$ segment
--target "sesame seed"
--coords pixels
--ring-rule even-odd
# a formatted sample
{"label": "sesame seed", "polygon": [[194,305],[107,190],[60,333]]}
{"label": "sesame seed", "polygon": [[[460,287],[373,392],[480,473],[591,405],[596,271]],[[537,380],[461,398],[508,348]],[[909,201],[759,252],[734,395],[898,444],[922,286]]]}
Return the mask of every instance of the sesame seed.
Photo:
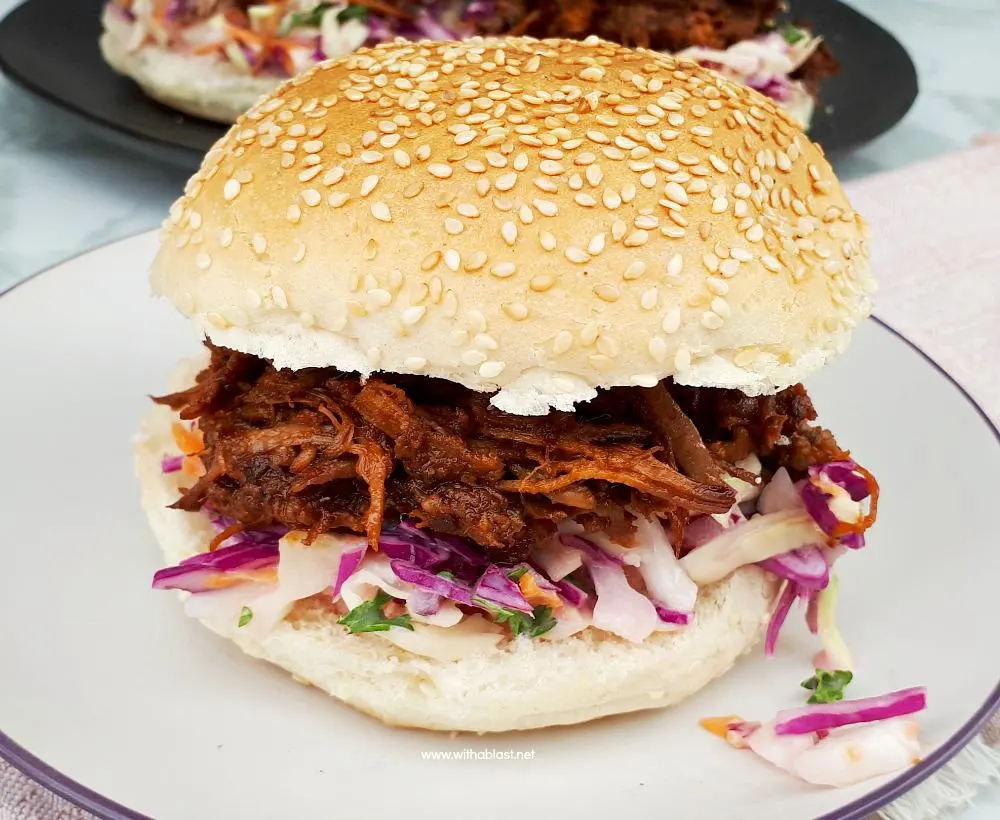
{"label": "sesame seed", "polygon": [[677,371],[683,371],[689,369],[691,365],[691,354],[689,349],[685,346],[681,346],[676,351],[674,359],[674,366]]}
{"label": "sesame seed", "polygon": [[288,301],[284,290],[279,286],[273,286],[270,291],[271,298],[276,306],[282,309],[288,309]]}
{"label": "sesame seed", "polygon": [[411,160],[409,154],[405,151],[401,149],[395,149],[393,152],[393,159],[396,165],[401,168],[408,168],[411,164]]}
{"label": "sesame seed", "polygon": [[335,166],[327,171],[323,176],[322,183],[325,186],[331,186],[336,184],[344,178],[345,174],[344,168],[340,166]]}
{"label": "sesame seed", "polygon": [[553,251],[556,247],[557,242],[555,236],[549,232],[545,231],[541,231],[539,235],[539,241],[544,250],[549,251]]}
{"label": "sesame seed", "polygon": [[516,224],[512,221],[505,221],[501,227],[501,236],[508,245],[514,245],[516,242],[518,234],[518,230]]}
{"label": "sesame seed", "polygon": [[262,255],[266,252],[267,246],[267,242],[261,233],[256,233],[252,236],[251,245],[254,252],[258,255]]}
{"label": "sesame seed", "polygon": [[724,320],[716,313],[711,311],[707,311],[702,314],[701,323],[704,327],[710,330],[715,330],[721,328]]}
{"label": "sesame seed", "polygon": [[607,186],[602,193],[602,201],[605,207],[612,210],[616,209],[622,205],[622,198],[618,192]]}
{"label": "sesame seed", "polygon": [[433,251],[423,259],[420,266],[423,271],[429,271],[435,268],[440,262],[442,258],[442,253],[439,251]]}
{"label": "sesame seed", "polygon": [[232,244],[234,238],[234,233],[232,229],[227,226],[220,231],[219,238],[220,247],[227,248]]}
{"label": "sesame seed", "polygon": [[309,188],[302,191],[301,194],[302,199],[307,206],[314,207],[320,203],[322,198],[318,190]]}
{"label": "sesame seed", "polygon": [[671,334],[677,331],[680,327],[681,313],[679,307],[673,307],[664,317],[662,323],[662,329],[666,334]]}
{"label": "sesame seed", "polygon": [[495,183],[496,188],[501,191],[507,191],[512,189],[516,185],[517,179],[517,174],[512,172],[500,176]]}
{"label": "sesame seed", "polygon": [[650,388],[654,387],[658,384],[659,380],[655,374],[649,373],[644,374],[638,374],[634,375],[630,378],[630,382],[635,385],[641,387]]}
{"label": "sesame seed", "polygon": [[624,238],[623,243],[626,247],[637,247],[645,244],[648,239],[648,232],[642,229],[638,229],[633,231]]}
{"label": "sesame seed", "polygon": [[491,274],[499,278],[508,278],[514,275],[516,271],[516,265],[512,262],[502,262],[495,265],[491,268]]}
{"label": "sesame seed", "polygon": [[500,375],[505,368],[505,363],[500,361],[487,361],[482,364],[479,369],[480,376],[484,378],[494,378]]}
{"label": "sesame seed", "polygon": [[423,357],[415,356],[404,358],[404,367],[412,371],[419,371],[425,369],[427,365],[427,359]]}
{"label": "sesame seed", "polygon": [[460,358],[463,364],[468,366],[477,367],[488,359],[488,355],[479,350],[470,349],[462,353]]}
{"label": "sesame seed", "polygon": [[486,253],[482,251],[474,251],[468,258],[465,264],[465,269],[469,272],[479,270],[486,265],[488,257]]}
{"label": "sesame seed", "polygon": [[364,197],[368,196],[375,188],[378,184],[380,180],[380,175],[368,175],[363,181],[360,190],[361,196]]}
{"label": "sesame seed", "polygon": [[595,235],[588,244],[587,252],[592,255],[598,255],[604,250],[606,243],[606,234],[602,232]]}
{"label": "sesame seed", "polygon": [[643,293],[640,299],[640,304],[643,309],[648,310],[653,310],[658,303],[659,292],[657,287],[651,287]]}
{"label": "sesame seed", "polygon": [[534,198],[532,203],[536,210],[542,215],[548,217],[554,217],[558,212],[558,208],[555,202],[539,198]]}
{"label": "sesame seed", "polygon": [[569,331],[561,330],[555,336],[553,340],[553,353],[558,356],[566,352],[571,348],[573,341],[572,335]]}
{"label": "sesame seed", "polygon": [[206,319],[214,326],[219,329],[223,330],[230,326],[229,325],[228,321],[220,314],[216,312],[210,312],[206,314]]}
{"label": "sesame seed", "polygon": [[232,201],[240,194],[241,188],[241,184],[238,180],[230,178],[225,184],[223,190],[224,199],[227,201]]}
{"label": "sesame seed", "polygon": [[443,257],[445,265],[451,270],[457,272],[461,266],[461,258],[459,252],[454,249],[449,249],[444,252]]}
{"label": "sesame seed", "polygon": [[450,165],[443,163],[432,163],[427,166],[428,173],[438,178],[443,179],[451,177],[453,173],[453,169]]}
{"label": "sesame seed", "polygon": [[567,259],[572,262],[578,264],[583,264],[589,262],[591,257],[587,252],[577,247],[571,246],[566,248],[564,253]]}
{"label": "sesame seed", "polygon": [[619,352],[619,347],[612,337],[600,335],[597,340],[596,346],[599,352],[603,355],[613,358],[617,356]]}
{"label": "sesame seed", "polygon": [[780,271],[780,261],[774,256],[769,254],[761,257],[762,264],[769,270],[776,273]]}
{"label": "sesame seed", "polygon": [[597,297],[603,301],[611,303],[616,302],[620,296],[620,290],[617,286],[609,284],[602,284],[594,287],[594,292]]}
{"label": "sesame seed", "polygon": [[619,241],[624,237],[627,232],[627,225],[622,219],[615,219],[612,224],[612,237],[615,241]]}
{"label": "sesame seed", "polygon": [[727,301],[720,297],[715,297],[710,304],[713,312],[724,318],[731,315],[731,310]]}
{"label": "sesame seed", "polygon": [[603,171],[599,165],[588,165],[586,169],[585,174],[587,181],[591,186],[595,187],[599,186],[603,179]]}
{"label": "sesame seed", "polygon": [[195,262],[198,269],[203,270],[207,270],[211,265],[212,260],[209,254],[204,250],[200,250],[196,256]]}
{"label": "sesame seed", "polygon": [[759,242],[763,239],[764,233],[763,227],[760,223],[756,223],[748,229],[746,233],[746,238],[751,242]]}
{"label": "sesame seed", "polygon": [[401,315],[401,320],[404,326],[411,327],[415,325],[422,319],[426,312],[426,307],[421,305],[416,305],[406,308]]}
{"label": "sesame seed", "polygon": [[706,286],[708,287],[709,291],[718,296],[723,296],[727,294],[729,290],[729,286],[725,280],[716,276],[709,276],[706,281]]}
{"label": "sesame seed", "polygon": [[[331,207],[338,208],[344,205],[350,198],[346,192],[333,192],[328,198],[328,203]],[[291,207],[289,210],[291,214]],[[298,221],[297,219],[293,221]]]}
{"label": "sesame seed", "polygon": [[444,221],[444,226],[447,233],[451,235],[456,235],[461,234],[464,230],[464,225],[460,220],[453,217],[447,217]]}
{"label": "sesame seed", "polygon": [[471,203],[460,203],[456,206],[456,210],[461,216],[469,218],[475,218],[479,217],[480,213],[477,207]]}
{"label": "sesame seed", "polygon": [[656,362],[661,363],[666,359],[667,351],[666,341],[660,336],[653,336],[648,343],[648,351],[650,355]]}
{"label": "sesame seed", "polygon": [[621,198],[624,203],[629,203],[633,201],[637,193],[637,187],[631,183],[625,183],[621,190]]}
{"label": "sesame seed", "polygon": [[675,182],[668,182],[664,189],[665,196],[670,200],[680,205],[686,205],[689,201],[687,193],[679,183]]}
{"label": "sesame seed", "polygon": [[544,292],[552,288],[555,283],[555,278],[549,274],[540,274],[542,275],[537,275],[530,280],[529,285],[530,289],[536,292]]}

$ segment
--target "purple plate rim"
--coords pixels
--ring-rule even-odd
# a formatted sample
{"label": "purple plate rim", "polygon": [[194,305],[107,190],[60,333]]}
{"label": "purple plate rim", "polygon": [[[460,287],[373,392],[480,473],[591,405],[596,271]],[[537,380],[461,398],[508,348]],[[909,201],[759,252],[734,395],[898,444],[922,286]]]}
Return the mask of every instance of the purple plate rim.
{"label": "purple plate rim", "polygon": [[[1000,709],[1000,680],[984,702],[962,726],[935,751],[897,777],[871,792],[833,811],[815,818],[813,820],[860,820],[883,807],[928,778],[961,751],[982,729],[993,713]],[[29,752],[0,729],[0,758],[61,798],[103,820],[152,820],[147,816],[136,812],[90,789],[65,775]],[[913,342],[882,319],[872,315],[871,320],[909,347],[955,388],[976,413],[1000,446],[1000,430],[971,394],[939,364]],[[110,241],[68,257],[37,272],[1,291],[0,298],[7,295],[21,286],[72,261],[110,246],[143,235],[138,234]]]}

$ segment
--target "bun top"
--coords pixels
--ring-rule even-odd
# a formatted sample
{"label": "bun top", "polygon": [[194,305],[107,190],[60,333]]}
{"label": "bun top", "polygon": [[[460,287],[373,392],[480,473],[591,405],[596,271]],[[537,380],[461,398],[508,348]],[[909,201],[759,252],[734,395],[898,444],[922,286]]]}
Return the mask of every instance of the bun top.
{"label": "bun top", "polygon": [[332,366],[365,374],[378,370],[442,377],[481,391],[497,391],[492,403],[509,412],[535,415],[591,398],[598,386],[651,385],[668,376],[683,384],[731,387],[755,396],[795,383],[846,347],[856,323],[870,312],[871,280],[863,220],[853,211],[821,149],[765,97],[692,63],[591,38],[584,41],[509,39],[384,44],[310,69],[256,104],[209,153],[164,224],[163,245],[153,267],[153,284],[218,344],[272,359],[278,367]]}

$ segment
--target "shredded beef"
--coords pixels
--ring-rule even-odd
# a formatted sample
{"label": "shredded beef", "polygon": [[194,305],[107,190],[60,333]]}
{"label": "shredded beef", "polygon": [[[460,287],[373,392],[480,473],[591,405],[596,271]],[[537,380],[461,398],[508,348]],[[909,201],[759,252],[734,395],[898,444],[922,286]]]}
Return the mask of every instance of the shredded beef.
{"label": "shredded beef", "polygon": [[554,411],[542,417],[514,416],[491,407],[487,397],[450,382],[420,377],[372,377],[365,382],[335,369],[278,370],[256,357],[209,345],[212,358],[190,389],[157,399],[189,420],[196,420],[206,445],[198,457],[206,470],[174,506],[191,512],[207,507],[251,528],[278,524],[316,534],[337,529],[365,533],[374,547],[384,522],[406,517],[434,531],[462,536],[479,546],[492,560],[520,560],[561,521],[571,516],[588,529],[607,531],[626,543],[633,532],[632,511],[667,520],[678,544],[691,514],[726,512],[736,497],[722,476],[741,473],[734,463],[755,452],[771,470],[782,464],[798,475],[811,464],[846,456],[828,431],[811,425],[816,412],[801,385],[768,397],[751,398],[732,390],[681,387],[666,381],[651,389],[620,388],[604,391],[572,413]]}
{"label": "shredded beef", "polygon": [[[497,34],[512,33],[544,37],[565,37],[580,39],[592,34],[624,45],[646,47],[654,50],[676,52],[691,46],[724,49],[740,41],[750,39],[773,26],[776,16],[786,5],[780,0],[532,0],[498,0],[496,18],[483,24],[483,33]],[[796,72],[795,78],[802,80],[810,94],[817,98],[821,80],[838,73],[839,64],[824,43]]]}

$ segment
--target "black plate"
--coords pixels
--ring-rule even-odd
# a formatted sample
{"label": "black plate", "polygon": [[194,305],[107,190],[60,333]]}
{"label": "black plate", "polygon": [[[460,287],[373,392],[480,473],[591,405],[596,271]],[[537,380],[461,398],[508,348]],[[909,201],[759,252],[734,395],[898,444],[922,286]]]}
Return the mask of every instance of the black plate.
{"label": "black plate", "polygon": [[[225,129],[217,124],[181,115],[148,99],[133,82],[114,73],[102,60],[97,44],[103,0],[28,0],[0,22],[0,68],[13,80],[51,102],[86,119],[110,139],[191,169]],[[824,84],[822,110],[818,110],[810,134],[831,154],[867,143],[896,124],[909,109],[917,94],[917,79],[914,65],[902,45],[885,30],[847,5],[833,0],[792,0],[795,18],[805,20],[829,41],[842,66],[841,73]]]}

